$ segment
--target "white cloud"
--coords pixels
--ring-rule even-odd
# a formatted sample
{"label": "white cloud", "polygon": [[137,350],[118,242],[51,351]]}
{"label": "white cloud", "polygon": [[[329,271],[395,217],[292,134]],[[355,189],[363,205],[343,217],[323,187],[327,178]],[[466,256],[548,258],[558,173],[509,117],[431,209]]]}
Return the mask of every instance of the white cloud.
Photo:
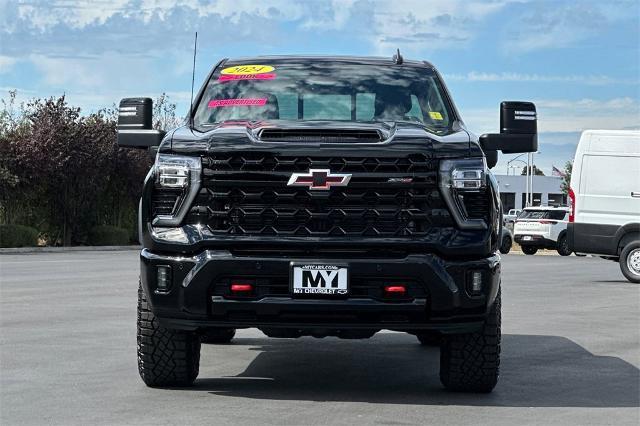
{"label": "white cloud", "polygon": [[324,5],[318,2],[312,3],[308,3],[309,8],[301,26],[306,29],[326,30],[331,29],[342,29],[353,16],[355,10],[353,10],[356,0],[331,0]]}
{"label": "white cloud", "polygon": [[13,66],[17,61],[17,59],[13,57],[8,56],[0,55],[0,74],[7,72],[13,68]]}
{"label": "white cloud", "polygon": [[[110,0],[106,1],[84,0],[59,0],[45,1],[17,4],[18,16],[22,19],[29,21],[32,26],[42,31],[49,29],[57,25],[62,24],[74,29],[81,29],[91,25],[104,24],[108,19],[119,15],[138,22],[147,23],[151,21],[163,21],[169,18],[172,12],[180,8],[196,11],[201,18],[216,15],[227,18],[233,23],[238,23],[240,18],[243,14],[257,17],[279,19],[299,19],[303,14],[303,6],[287,0],[263,0],[259,1],[245,0],[192,1],[184,0]],[[335,9],[341,9],[339,3]]]}
{"label": "white cloud", "polygon": [[595,37],[614,22],[618,22],[628,19],[635,19],[637,23],[638,9],[637,0],[629,1],[603,2],[588,1],[576,2],[564,2],[560,1],[532,3],[525,11],[510,22],[502,38],[507,53],[524,53],[537,50],[553,48],[563,48],[572,46],[578,42]]}
{"label": "white cloud", "polygon": [[99,57],[82,58],[54,57],[37,54],[30,55],[29,60],[40,72],[44,83],[54,89],[65,89],[72,87],[79,90],[90,88],[95,92],[101,92],[107,85],[111,86],[115,85],[124,88],[134,88],[143,82],[148,83],[154,80],[154,76],[148,72],[153,69],[150,62],[149,58],[124,56],[113,53],[107,53]]}
{"label": "white cloud", "polygon": [[400,45],[406,50],[413,51],[423,49],[435,50],[461,44],[474,37],[478,24],[488,16],[497,12],[513,1],[503,0],[490,2],[471,0],[449,0],[445,1],[431,0],[397,0],[392,1],[376,3],[374,18],[375,25],[370,28],[372,41],[379,53],[387,53]]}
{"label": "white cloud", "polygon": [[[106,1],[72,0],[33,0],[32,2],[9,5],[19,21],[5,26],[4,30],[9,34],[28,28],[33,32],[44,34],[50,32],[55,33],[63,26],[71,30],[94,30],[105,24],[115,25],[118,31],[135,33],[137,24],[173,25],[177,18],[189,16],[190,27],[197,28],[198,20],[221,19],[237,27],[230,30],[245,35],[247,18],[293,23],[303,30],[330,31],[350,29],[355,35],[369,40],[375,50],[386,54],[398,47],[412,52],[424,48],[433,50],[461,44],[474,37],[481,21],[517,0],[496,0],[492,1],[470,0],[404,0],[369,2],[353,0],[330,0],[325,2],[297,0],[202,0],[197,2],[184,0],[112,0]],[[116,24],[123,19],[127,19],[127,25],[123,27]],[[353,30],[354,24],[362,25],[361,30]]]}
{"label": "white cloud", "polygon": [[[638,100],[630,97],[621,97],[604,100],[599,100],[587,98],[576,100],[552,99],[542,99],[533,101],[536,105],[538,113],[538,132],[543,133],[580,132],[587,129],[609,129],[616,130],[621,129],[640,128],[640,104]],[[499,128],[499,112],[497,108],[481,108],[460,111],[469,128],[477,134],[497,132]]]}
{"label": "white cloud", "polygon": [[465,74],[446,74],[445,79],[453,81],[486,82],[540,82],[547,83],[551,82],[572,83],[591,85],[628,84],[638,84],[638,81],[618,79],[603,75],[546,75],[511,72],[491,73],[475,71],[471,71]]}

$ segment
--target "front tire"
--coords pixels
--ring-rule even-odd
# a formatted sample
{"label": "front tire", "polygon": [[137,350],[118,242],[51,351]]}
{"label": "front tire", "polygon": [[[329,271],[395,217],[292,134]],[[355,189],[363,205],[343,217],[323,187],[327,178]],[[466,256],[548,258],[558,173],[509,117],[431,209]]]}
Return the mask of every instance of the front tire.
{"label": "front tire", "polygon": [[538,249],[537,247],[529,246],[521,246],[522,250],[525,255],[534,255],[537,253]]}
{"label": "front tire", "polygon": [[620,268],[623,274],[628,281],[634,283],[640,283],[640,241],[635,241],[627,244],[622,250],[619,261]]}
{"label": "front tire", "polygon": [[569,247],[567,235],[563,233],[558,240],[557,245],[557,252],[562,256],[568,256],[572,253]]}
{"label": "front tire", "polygon": [[139,284],[138,292],[137,343],[138,368],[140,376],[146,385],[150,387],[162,387],[189,386],[194,382],[199,372],[200,348],[200,337],[193,332],[169,329],[162,326],[151,310],[143,290]]}
{"label": "front tire", "polygon": [[487,393],[492,391],[497,383],[499,375],[501,340],[501,294],[499,290],[494,303],[483,325],[482,329],[477,332],[457,335],[447,335],[443,336],[440,358],[440,380],[446,389],[454,391]]}
{"label": "front tire", "polygon": [[503,240],[499,250],[503,254],[507,254],[510,252],[512,245],[512,241],[510,237],[506,236]]}

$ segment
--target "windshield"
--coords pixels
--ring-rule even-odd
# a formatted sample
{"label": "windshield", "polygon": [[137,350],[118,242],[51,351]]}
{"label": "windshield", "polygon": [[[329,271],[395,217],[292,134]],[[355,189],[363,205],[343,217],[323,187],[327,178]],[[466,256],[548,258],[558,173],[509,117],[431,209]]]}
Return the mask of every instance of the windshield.
{"label": "windshield", "polygon": [[439,80],[431,68],[409,66],[360,64],[336,61],[307,61],[287,62],[237,63],[227,63],[215,71],[207,85],[194,117],[196,127],[206,126],[230,120],[333,120],[367,122],[390,121],[404,121],[421,123],[437,131],[443,131],[450,127],[453,117]]}
{"label": "windshield", "polygon": [[568,212],[561,210],[525,210],[519,215],[518,219],[538,220],[539,219],[563,220],[565,216]]}

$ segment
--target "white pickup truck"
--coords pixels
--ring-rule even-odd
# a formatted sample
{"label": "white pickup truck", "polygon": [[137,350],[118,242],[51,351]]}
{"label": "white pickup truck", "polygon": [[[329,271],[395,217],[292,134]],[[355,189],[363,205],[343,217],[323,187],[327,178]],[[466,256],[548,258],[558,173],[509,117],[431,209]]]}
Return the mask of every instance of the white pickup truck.
{"label": "white pickup truck", "polygon": [[569,209],[565,207],[530,207],[524,209],[522,213],[517,218],[514,225],[514,240],[520,244],[524,253],[528,255],[533,255],[540,249],[556,249],[560,255],[567,256],[571,254],[568,244],[567,235],[567,229]]}

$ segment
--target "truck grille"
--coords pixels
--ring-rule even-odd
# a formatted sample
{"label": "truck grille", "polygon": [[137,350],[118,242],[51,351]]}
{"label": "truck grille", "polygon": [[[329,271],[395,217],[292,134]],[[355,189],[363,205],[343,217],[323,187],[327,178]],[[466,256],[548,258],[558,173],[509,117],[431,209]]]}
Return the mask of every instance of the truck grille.
{"label": "truck grille", "polygon": [[171,215],[176,208],[182,194],[181,190],[169,190],[165,189],[161,191],[157,190],[153,192],[151,205],[154,216],[163,215]]}
{"label": "truck grille", "polygon": [[329,169],[333,172],[348,173],[403,173],[410,174],[424,172],[436,172],[436,162],[423,155],[418,154],[400,158],[394,157],[321,157],[297,156],[279,156],[256,153],[244,153],[240,154],[218,155],[203,159],[203,168],[218,171],[229,171],[248,172],[252,171],[275,172],[304,172],[312,168],[320,168]]}
{"label": "truck grille", "polygon": [[[452,220],[438,190],[436,163],[423,155],[401,158],[291,157],[252,155],[219,155],[203,159],[202,188],[187,218],[188,223],[206,224],[213,234],[237,235],[339,237],[359,236],[372,237],[404,237],[423,236],[443,226],[453,226]],[[353,173],[352,179],[347,187],[335,187],[327,191],[311,190],[299,187],[288,187],[287,182],[292,172],[307,171],[311,168],[329,168],[332,172]],[[412,177],[411,182],[396,179]]]}
{"label": "truck grille", "polygon": [[485,219],[488,217],[490,204],[489,194],[485,191],[474,193],[468,193],[463,195],[463,204],[466,217],[470,219]]}

